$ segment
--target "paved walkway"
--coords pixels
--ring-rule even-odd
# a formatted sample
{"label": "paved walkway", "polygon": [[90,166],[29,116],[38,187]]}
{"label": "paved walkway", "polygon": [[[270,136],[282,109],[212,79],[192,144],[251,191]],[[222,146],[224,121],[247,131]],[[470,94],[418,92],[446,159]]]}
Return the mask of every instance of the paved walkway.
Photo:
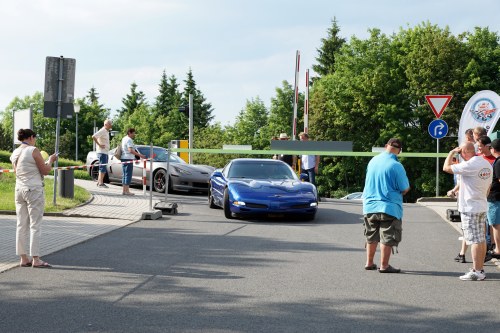
{"label": "paved walkway", "polygon": [[[92,198],[88,203],[65,211],[61,214],[56,214],[44,217],[41,242],[41,256],[47,255],[133,223],[141,219],[143,212],[150,212],[150,204],[149,191],[145,197],[142,190],[131,189],[135,196],[121,196],[122,187],[118,185],[109,185],[108,189],[96,188],[96,182],[76,179],[75,184],[85,188],[91,192]],[[0,273],[17,266],[20,259],[15,254],[15,237],[16,215],[0,215]],[[152,199],[152,207],[159,200]]]}

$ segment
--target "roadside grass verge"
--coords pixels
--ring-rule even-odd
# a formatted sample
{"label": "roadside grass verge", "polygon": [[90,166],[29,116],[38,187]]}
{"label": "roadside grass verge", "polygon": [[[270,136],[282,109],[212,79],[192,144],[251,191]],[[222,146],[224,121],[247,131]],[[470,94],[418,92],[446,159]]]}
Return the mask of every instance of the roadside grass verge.
{"label": "roadside grass verge", "polygon": [[[53,179],[46,178],[44,181],[45,185],[45,212],[60,212],[66,209],[72,208],[81,204],[89,200],[91,196],[89,192],[83,188],[75,185],[74,190],[74,198],[72,199],[57,196],[56,200],[57,202],[57,206],[53,206],[53,193],[54,183]],[[0,210],[15,211],[14,193],[15,189],[15,173],[0,173]],[[11,169],[12,165],[9,163],[0,163],[0,168],[7,169]],[[86,173],[86,170],[75,170],[75,178],[77,178],[77,173]]]}

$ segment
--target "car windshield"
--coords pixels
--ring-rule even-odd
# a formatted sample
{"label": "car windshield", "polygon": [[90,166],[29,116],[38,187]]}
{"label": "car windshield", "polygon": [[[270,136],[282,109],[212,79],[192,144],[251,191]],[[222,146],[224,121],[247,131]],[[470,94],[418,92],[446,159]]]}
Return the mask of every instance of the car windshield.
{"label": "car windshield", "polygon": [[[156,162],[167,162],[167,150],[164,148],[157,147],[153,147],[153,161]],[[170,163],[178,163],[185,164],[187,163],[174,153],[170,153]],[[139,152],[144,155],[148,158],[150,157],[150,148],[148,147],[138,147]]]}
{"label": "car windshield", "polygon": [[269,162],[257,161],[247,161],[243,162],[237,162],[232,164],[229,171],[228,176],[230,178],[239,178],[262,179],[295,179],[293,172],[286,164],[282,163]]}

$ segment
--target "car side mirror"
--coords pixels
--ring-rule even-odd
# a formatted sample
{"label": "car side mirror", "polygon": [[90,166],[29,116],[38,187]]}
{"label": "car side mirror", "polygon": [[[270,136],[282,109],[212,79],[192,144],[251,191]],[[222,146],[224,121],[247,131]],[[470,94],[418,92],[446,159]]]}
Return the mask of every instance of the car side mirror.
{"label": "car side mirror", "polygon": [[218,170],[215,170],[212,175],[214,177],[223,177],[222,172]]}

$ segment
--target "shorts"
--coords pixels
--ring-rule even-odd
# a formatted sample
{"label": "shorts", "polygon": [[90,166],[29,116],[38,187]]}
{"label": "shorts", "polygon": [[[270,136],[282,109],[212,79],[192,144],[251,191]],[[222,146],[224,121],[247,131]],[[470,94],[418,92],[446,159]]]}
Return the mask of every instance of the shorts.
{"label": "shorts", "polygon": [[488,211],[487,216],[488,224],[492,226],[495,225],[500,225],[500,201],[489,201],[488,204]]}
{"label": "shorts", "polygon": [[108,154],[106,153],[97,153],[97,156],[99,160],[99,172],[103,173],[107,173],[106,166],[108,163]]}
{"label": "shorts", "polygon": [[467,245],[476,244],[482,243],[486,241],[486,232],[485,234],[487,216],[486,212],[474,213],[461,213],[461,227],[463,231],[464,239]]}
{"label": "shorts", "polygon": [[[133,163],[125,163],[123,164],[122,165],[122,173],[123,171],[122,178],[122,184],[125,185],[130,185],[132,177],[133,169]],[[121,162],[131,162],[135,160],[122,159]]]}
{"label": "shorts", "polygon": [[402,221],[390,215],[383,213],[369,213],[364,216],[365,237],[368,243],[379,242],[387,246],[397,246],[402,239]]}

